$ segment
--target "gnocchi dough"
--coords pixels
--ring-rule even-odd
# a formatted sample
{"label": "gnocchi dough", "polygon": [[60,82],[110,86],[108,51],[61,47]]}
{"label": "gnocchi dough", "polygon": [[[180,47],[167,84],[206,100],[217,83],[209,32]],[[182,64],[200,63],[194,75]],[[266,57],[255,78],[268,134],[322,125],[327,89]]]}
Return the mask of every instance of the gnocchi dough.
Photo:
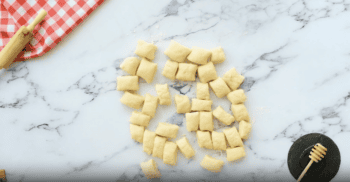
{"label": "gnocchi dough", "polygon": [[171,40],[171,42],[169,46],[165,51],[164,54],[168,56],[171,60],[181,63],[185,61],[186,57],[191,53],[191,49],[184,46],[173,40]]}
{"label": "gnocchi dough", "polygon": [[149,124],[151,117],[142,113],[135,111],[133,111],[131,117],[130,116],[130,121],[133,125],[134,124],[147,127]]}
{"label": "gnocchi dough", "polygon": [[236,90],[235,90],[231,92],[227,95],[228,100],[233,104],[235,105],[238,104],[244,103],[246,100],[246,95],[244,93],[243,89],[238,89]]}
{"label": "gnocchi dough", "polygon": [[161,159],[163,159],[163,154],[164,148],[167,138],[162,137],[160,136],[156,136],[154,141],[154,145],[153,149],[152,154],[153,157],[157,157]]}
{"label": "gnocchi dough", "polygon": [[156,91],[158,95],[160,105],[170,105],[171,103],[171,98],[168,86],[167,84],[156,84]]}
{"label": "gnocchi dough", "polygon": [[246,108],[243,104],[239,104],[237,105],[231,105],[231,109],[233,113],[236,120],[239,121],[245,120],[246,121],[250,121],[249,113],[248,112]]}
{"label": "gnocchi dough", "polygon": [[197,65],[189,63],[179,63],[179,67],[178,71],[176,75],[176,79],[183,81],[195,81],[196,72],[198,67]]}
{"label": "gnocchi dough", "polygon": [[169,138],[176,138],[179,128],[179,126],[174,124],[164,123],[165,122],[160,122],[157,127],[155,133],[158,135]]}
{"label": "gnocchi dough", "polygon": [[228,125],[232,124],[235,120],[235,119],[232,115],[228,113],[220,106],[218,106],[213,112],[214,117],[218,119],[221,122],[226,125]]}
{"label": "gnocchi dough", "polygon": [[200,82],[204,83],[208,83],[210,81],[217,79],[217,74],[214,64],[211,62],[210,62],[206,64],[198,67],[198,76],[200,80]]}
{"label": "gnocchi dough", "polygon": [[229,148],[226,150],[227,156],[227,160],[230,161],[234,161],[239,159],[243,157],[245,157],[246,153],[245,155],[245,151],[243,147],[238,147],[234,148]]}
{"label": "gnocchi dough", "polygon": [[184,95],[175,95],[175,102],[177,110],[177,113],[189,113],[191,110],[191,106],[188,96]]}
{"label": "gnocchi dough", "polygon": [[224,74],[223,79],[230,88],[231,90],[235,90],[241,85],[244,80],[244,76],[243,76],[238,73],[237,72],[235,68],[233,68],[231,69],[227,72]]}
{"label": "gnocchi dough", "polygon": [[213,116],[212,117],[212,112],[200,112],[200,130],[205,131],[213,131],[214,127]]}
{"label": "gnocchi dough", "polygon": [[134,53],[141,57],[146,58],[150,60],[153,60],[155,57],[155,53],[157,49],[157,46],[153,45],[155,44],[149,43],[148,43],[142,40],[138,40],[138,43],[136,49]]}
{"label": "gnocchi dough", "polygon": [[222,78],[218,77],[217,79],[209,83],[210,86],[215,94],[218,98],[221,98],[225,96],[230,92],[230,88],[227,86],[225,82]]}
{"label": "gnocchi dough", "polygon": [[192,52],[188,55],[187,59],[192,62],[198,64],[206,64],[208,60],[211,55],[211,52],[205,49],[194,46],[192,48]]}
{"label": "gnocchi dough", "polygon": [[151,155],[152,151],[153,151],[154,143],[156,135],[155,132],[152,132],[146,129],[144,132],[143,141],[143,151],[147,153],[149,155]]}
{"label": "gnocchi dough", "polygon": [[199,112],[195,112],[191,113],[186,113],[186,127],[189,132],[193,131],[197,131],[199,127],[199,121],[200,119]]}
{"label": "gnocchi dough", "polygon": [[150,160],[146,162],[142,162],[140,165],[142,170],[146,177],[147,178],[149,179],[154,178],[160,178],[161,176],[161,174],[158,169],[156,162],[152,159],[150,159]]}
{"label": "gnocchi dough", "polygon": [[213,103],[211,100],[206,100],[192,99],[192,104],[191,111],[211,111],[211,107]]}
{"label": "gnocchi dough", "polygon": [[241,122],[240,120],[239,127],[239,133],[241,138],[243,139],[247,139],[250,133],[252,126],[251,124],[243,120]]}
{"label": "gnocchi dough", "polygon": [[158,106],[158,97],[150,95],[151,94],[147,94],[146,93],[145,98],[144,104],[142,109],[142,113],[147,115],[151,117],[152,119],[155,116],[156,110]]}
{"label": "gnocchi dough", "polygon": [[225,60],[226,59],[225,54],[222,48],[220,47],[215,48],[211,49],[211,54],[212,52],[211,58],[211,62],[215,63],[213,64],[223,63]]}
{"label": "gnocchi dough", "polygon": [[217,159],[214,158],[208,155],[205,155],[205,156],[201,162],[200,164],[203,168],[207,170],[215,173],[220,172],[221,172],[221,170],[224,165],[224,161]]}
{"label": "gnocchi dough", "polygon": [[212,138],[211,140],[210,132],[208,131],[202,131],[198,130],[197,133],[197,139],[199,147],[203,148],[212,149],[213,149]]}
{"label": "gnocchi dough", "polygon": [[177,161],[177,153],[178,149],[177,144],[173,142],[167,141],[165,144],[164,148],[163,157],[163,161],[165,164],[176,165]]}
{"label": "gnocchi dough", "polygon": [[243,146],[243,143],[239,134],[236,128],[237,127],[231,127],[233,128],[226,129],[223,131],[230,146],[232,147]]}
{"label": "gnocchi dough", "polygon": [[225,136],[224,133],[220,132],[213,131],[212,134],[213,149],[216,150],[226,150],[227,147],[226,142]]}
{"label": "gnocchi dough", "polygon": [[120,91],[137,91],[139,88],[138,80],[138,76],[119,76],[121,77],[117,77],[117,90]]}
{"label": "gnocchi dough", "polygon": [[195,155],[195,152],[189,142],[186,137],[184,137],[176,141],[176,143],[180,150],[187,159],[188,159]]}
{"label": "gnocchi dough", "polygon": [[144,103],[144,97],[140,95],[136,94],[133,94],[129,92],[125,92],[120,100],[121,102],[122,103],[130,107],[135,109],[139,109],[141,108],[143,103]]}
{"label": "gnocchi dough", "polygon": [[196,93],[197,95],[197,99],[206,100],[210,100],[209,85],[210,84],[206,83],[197,82],[197,89]]}
{"label": "gnocchi dough", "polygon": [[144,57],[141,61],[140,65],[137,71],[136,75],[139,76],[144,79],[147,83],[151,83],[153,80],[157,70],[157,64],[147,60]]}
{"label": "gnocchi dough", "polygon": [[143,137],[145,128],[143,126],[133,125],[135,124],[130,124],[130,131],[132,139],[133,139],[140,143],[143,143]]}
{"label": "gnocchi dough", "polygon": [[162,72],[162,75],[172,80],[175,80],[177,71],[179,66],[179,63],[169,60],[168,60],[165,65]]}
{"label": "gnocchi dough", "polygon": [[137,68],[139,67],[141,60],[137,59],[139,58],[133,57],[129,57],[127,58],[126,58],[120,66],[120,68],[131,75],[135,76],[136,74]]}

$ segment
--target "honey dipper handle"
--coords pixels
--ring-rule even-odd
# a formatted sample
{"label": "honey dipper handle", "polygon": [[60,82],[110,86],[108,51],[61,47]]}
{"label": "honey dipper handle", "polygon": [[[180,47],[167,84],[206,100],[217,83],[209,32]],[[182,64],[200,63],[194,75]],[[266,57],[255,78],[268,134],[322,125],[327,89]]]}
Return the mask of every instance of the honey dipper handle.
{"label": "honey dipper handle", "polygon": [[299,177],[297,181],[298,182],[300,182],[303,177],[306,173],[312,164],[313,162],[313,160],[310,160],[310,161],[303,171],[301,175]]}
{"label": "honey dipper handle", "polygon": [[44,19],[47,14],[47,12],[43,9],[42,9],[34,20],[31,24],[27,26],[28,31],[33,32],[34,29],[37,24],[39,23]]}

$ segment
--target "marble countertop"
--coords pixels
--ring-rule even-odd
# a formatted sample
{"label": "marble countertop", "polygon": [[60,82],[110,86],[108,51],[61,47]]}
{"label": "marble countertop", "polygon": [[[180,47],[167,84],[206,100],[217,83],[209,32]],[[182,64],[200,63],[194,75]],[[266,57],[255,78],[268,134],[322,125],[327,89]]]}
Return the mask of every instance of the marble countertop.
{"label": "marble countertop", "polygon": [[[149,128],[154,131],[158,122],[165,121],[180,125],[179,136],[186,134],[192,144],[198,152],[194,159],[186,160],[180,152],[178,166],[172,167],[163,164],[160,159],[155,159],[163,176],[161,180],[189,180],[272,181],[295,181],[288,170],[287,155],[290,147],[295,140],[306,134],[316,132],[325,134],[335,141],[342,155],[340,169],[333,181],[350,180],[350,157],[346,156],[350,148],[349,142],[350,132],[350,84],[346,84],[350,77],[350,1],[332,0],[305,1],[301,0],[279,1],[196,0],[148,1],[106,0],[97,10],[50,52],[39,58],[17,64],[14,68],[0,71],[0,127],[2,131],[0,135],[0,168],[6,169],[8,181],[115,181],[119,180],[132,181],[146,180],[138,164],[152,158],[142,151],[142,145],[135,142],[130,137],[128,120],[133,110],[119,103],[122,93],[115,90],[117,76],[127,75],[118,67],[125,57],[133,56],[138,39],[153,42],[159,47],[154,62],[158,63],[158,71],[152,85],[141,79],[140,94],[150,93],[155,94],[154,83],[169,83],[171,95],[181,93],[195,98],[194,82],[179,83],[168,80],[160,74],[167,58],[163,53],[172,38],[188,47],[197,46],[208,48],[222,46],[227,56],[227,61],[216,66],[220,77],[233,66],[247,78],[242,86],[248,98],[246,105],[252,118],[253,128],[250,139],[245,144],[247,157],[238,163],[226,163],[221,173],[214,174],[201,168],[199,164],[205,153],[225,160],[225,154],[199,148],[194,133],[188,133],[185,128],[184,115],[176,114],[175,106],[160,106]],[[221,105],[229,112],[229,102],[225,99],[218,99],[212,94],[215,106]],[[215,128],[219,130],[223,127],[216,124]]]}

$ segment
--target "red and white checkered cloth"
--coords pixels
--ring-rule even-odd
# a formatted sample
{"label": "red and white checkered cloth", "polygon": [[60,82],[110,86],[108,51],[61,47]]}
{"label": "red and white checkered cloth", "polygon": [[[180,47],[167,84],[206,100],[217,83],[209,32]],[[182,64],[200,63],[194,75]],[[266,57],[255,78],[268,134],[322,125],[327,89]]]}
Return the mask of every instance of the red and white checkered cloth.
{"label": "red and white checkered cloth", "polygon": [[25,59],[37,57],[42,55],[50,50],[79,24],[95,9],[105,0],[0,0],[0,51],[1,51],[20,27],[24,25],[27,26],[33,21],[40,10],[44,8],[48,13],[43,21],[34,28],[34,39],[25,47],[26,51],[21,53],[15,61],[22,61]]}

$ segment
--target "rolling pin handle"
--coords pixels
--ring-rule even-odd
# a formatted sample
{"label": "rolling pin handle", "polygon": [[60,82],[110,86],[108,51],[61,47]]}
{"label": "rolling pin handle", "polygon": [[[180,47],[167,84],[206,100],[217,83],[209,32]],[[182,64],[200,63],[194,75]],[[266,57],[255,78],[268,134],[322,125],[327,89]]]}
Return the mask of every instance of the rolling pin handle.
{"label": "rolling pin handle", "polygon": [[28,26],[27,27],[27,28],[29,32],[33,32],[34,29],[36,25],[42,21],[45,17],[47,14],[47,12],[43,9],[42,9],[31,24]]}

